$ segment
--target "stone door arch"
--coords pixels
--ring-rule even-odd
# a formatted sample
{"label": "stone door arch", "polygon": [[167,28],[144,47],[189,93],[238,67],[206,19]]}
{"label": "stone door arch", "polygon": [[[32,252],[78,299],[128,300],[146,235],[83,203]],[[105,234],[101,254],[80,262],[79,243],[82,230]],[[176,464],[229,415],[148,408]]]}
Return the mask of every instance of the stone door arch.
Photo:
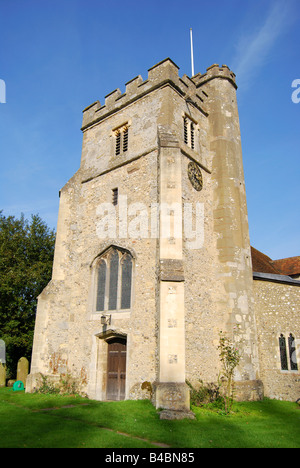
{"label": "stone door arch", "polygon": [[[93,335],[91,354],[90,371],[90,375],[87,392],[89,397],[90,398],[102,401],[108,399],[125,399],[126,395],[126,365],[127,335],[117,330],[109,329]],[[109,351],[118,351],[113,349],[112,345],[118,343],[124,347],[120,349],[118,358],[121,362],[117,364],[117,380],[119,383],[120,388],[115,396],[113,395],[108,395],[108,379],[109,354],[110,354],[111,359],[114,353],[109,353]],[[112,367],[109,372],[114,372]],[[113,376],[111,373],[110,377],[112,380]],[[117,353],[114,354],[117,360]],[[112,383],[111,381],[109,387],[111,387]]]}
{"label": "stone door arch", "polygon": [[106,400],[125,400],[126,376],[126,339],[118,337],[115,337],[107,341],[107,372],[106,395]]}

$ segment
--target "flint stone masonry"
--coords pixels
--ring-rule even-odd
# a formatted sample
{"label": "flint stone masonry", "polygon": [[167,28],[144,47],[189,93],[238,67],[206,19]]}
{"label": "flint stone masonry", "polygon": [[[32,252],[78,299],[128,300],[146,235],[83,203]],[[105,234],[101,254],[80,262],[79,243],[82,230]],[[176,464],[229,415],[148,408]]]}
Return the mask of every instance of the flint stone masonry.
{"label": "flint stone masonry", "polygon": [[[300,296],[299,281],[297,285],[293,284],[289,285],[283,283],[254,280],[254,287],[257,323],[260,331],[258,339],[261,367],[261,379],[264,384],[265,396],[272,398],[296,401],[300,396],[300,342],[299,338],[300,322]],[[289,371],[281,370],[279,347],[278,343],[280,335],[284,334],[286,341],[291,332],[296,340],[296,355],[298,366],[298,371]]]}
{"label": "flint stone masonry", "polygon": [[[294,307],[295,320],[290,332],[299,337],[299,285],[273,284],[253,278],[235,77],[234,73],[225,65],[213,65],[203,74],[179,77],[177,65],[168,58],[148,70],[147,80],[139,76],[127,83],[123,93],[118,89],[106,96],[103,106],[98,100],[83,110],[83,142],[80,168],[61,190],[52,280],[38,298],[38,303],[31,368],[25,391],[33,391],[38,384],[40,372],[57,383],[61,375],[71,375],[89,397],[104,400],[111,395],[109,391],[113,378],[119,395],[121,387],[125,386],[125,399],[150,398],[157,408],[163,408],[165,417],[177,417],[189,414],[189,390],[185,383],[186,379],[195,384],[201,379],[204,383],[217,382],[220,369],[218,350],[219,330],[225,331],[241,351],[241,360],[235,375],[239,399],[261,399],[266,385],[267,394],[292,399],[297,392],[299,374],[282,374],[278,368],[280,361],[274,342],[269,341],[272,334],[277,337],[280,327],[273,332],[273,325],[267,318],[273,306],[272,287],[283,288],[280,298],[285,297],[283,317]],[[128,254],[132,260],[132,284],[130,309],[96,311],[97,281],[99,264],[113,248]],[[192,161],[201,172],[203,184],[201,190],[194,189],[188,169]],[[124,151],[116,151],[116,136],[120,128],[128,129],[128,144]],[[112,367],[109,350],[111,342],[123,346],[123,361],[117,359]],[[193,148],[184,141],[184,118],[193,123]],[[118,204],[112,206],[112,192],[118,188]],[[184,219],[190,208],[190,224],[185,226]],[[168,213],[160,209],[164,204],[170,207]],[[164,234],[169,227],[169,236]]]}

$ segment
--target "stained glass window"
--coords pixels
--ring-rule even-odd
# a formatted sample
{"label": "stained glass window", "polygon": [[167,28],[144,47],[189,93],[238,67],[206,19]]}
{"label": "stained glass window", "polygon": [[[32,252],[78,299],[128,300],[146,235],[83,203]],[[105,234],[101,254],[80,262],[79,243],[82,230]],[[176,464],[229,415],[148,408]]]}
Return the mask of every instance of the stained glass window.
{"label": "stained glass window", "polygon": [[290,361],[290,369],[293,370],[298,370],[298,368],[296,356],[296,351],[295,340],[292,334],[290,334],[288,338],[289,351]]}
{"label": "stained glass window", "polygon": [[121,294],[121,309],[129,309],[131,305],[131,291],[132,269],[132,261],[130,256],[126,255],[122,262],[122,275],[121,279],[122,283]]}
{"label": "stained glass window", "polygon": [[131,255],[129,253],[117,248],[112,247],[98,261],[97,265],[96,288],[96,312],[115,311],[123,309],[130,309],[131,305],[132,287],[132,281],[133,263]]}
{"label": "stained glass window", "polygon": [[96,310],[99,311],[104,311],[105,303],[105,294],[106,274],[106,262],[102,259],[98,267],[97,288],[97,297]]}
{"label": "stained glass window", "polygon": [[280,357],[281,361],[281,369],[284,370],[288,370],[288,364],[286,346],[286,340],[282,333],[279,338]]}
{"label": "stained glass window", "polygon": [[117,251],[118,250],[114,250],[111,255],[110,260],[110,265],[109,286],[109,297],[108,310],[116,310],[117,308],[118,286],[118,281],[119,259],[119,255]]}

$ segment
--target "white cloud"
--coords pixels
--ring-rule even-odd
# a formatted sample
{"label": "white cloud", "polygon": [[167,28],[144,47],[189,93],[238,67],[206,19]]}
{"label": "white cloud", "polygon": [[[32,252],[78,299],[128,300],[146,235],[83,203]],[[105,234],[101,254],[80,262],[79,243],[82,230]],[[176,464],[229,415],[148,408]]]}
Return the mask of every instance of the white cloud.
{"label": "white cloud", "polygon": [[293,16],[293,12],[292,3],[284,1],[276,1],[272,6],[266,17],[259,26],[255,25],[255,31],[243,35],[239,38],[236,55],[233,61],[234,63],[233,69],[237,76],[239,88],[246,89],[255,76],[267,61],[270,53],[276,42],[283,33],[286,32],[291,23]]}

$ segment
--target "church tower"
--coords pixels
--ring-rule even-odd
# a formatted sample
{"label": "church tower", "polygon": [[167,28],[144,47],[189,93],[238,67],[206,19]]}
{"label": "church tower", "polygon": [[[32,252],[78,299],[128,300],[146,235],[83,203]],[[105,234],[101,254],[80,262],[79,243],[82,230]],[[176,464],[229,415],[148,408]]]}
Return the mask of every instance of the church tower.
{"label": "church tower", "polygon": [[146,81],[139,76],[128,82],[124,94],[118,89],[106,96],[104,106],[98,100],[83,111],[83,142],[80,168],[60,192],[60,203],[52,280],[39,297],[31,370],[27,385],[27,392],[37,386],[40,372],[57,382],[62,374],[71,375],[89,397],[104,400],[151,398],[157,408],[189,414],[189,391],[185,381],[217,382],[220,365],[217,346],[220,331],[227,332],[243,354],[236,376],[238,392],[241,398],[258,398],[260,392],[259,369],[256,345],[257,341],[253,299],[251,259],[235,77],[226,65],[213,65],[203,74],[179,77],[177,65],[169,58],[149,69]]}

